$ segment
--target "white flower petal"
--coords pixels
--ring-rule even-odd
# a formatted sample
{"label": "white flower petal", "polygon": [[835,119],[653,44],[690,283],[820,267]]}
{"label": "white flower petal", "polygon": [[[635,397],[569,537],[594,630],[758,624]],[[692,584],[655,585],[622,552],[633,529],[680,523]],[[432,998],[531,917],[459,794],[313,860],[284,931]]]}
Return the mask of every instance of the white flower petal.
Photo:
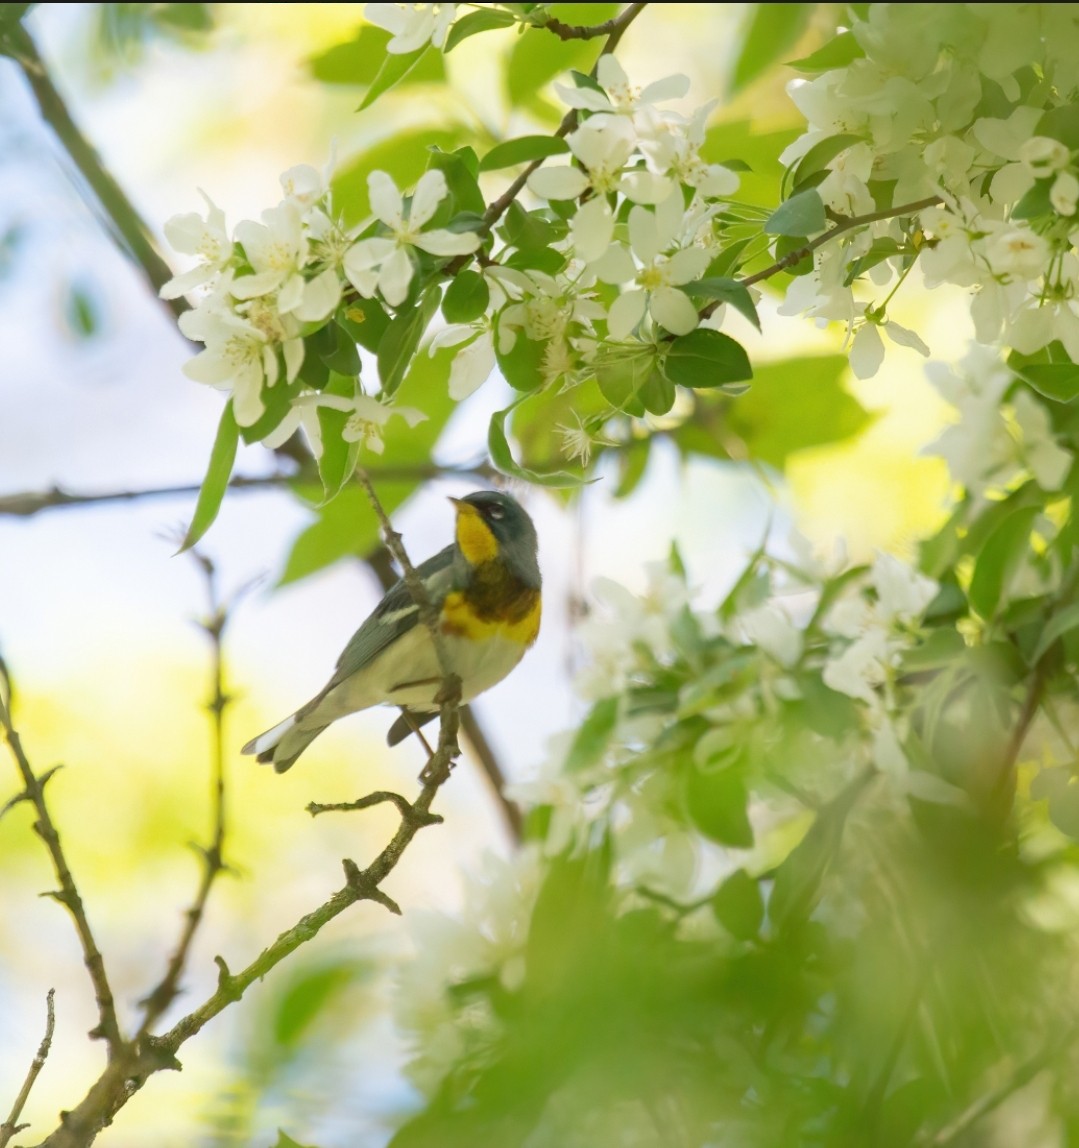
{"label": "white flower petal", "polygon": [[581,206],[575,215],[571,227],[571,238],[576,252],[584,261],[589,262],[600,257],[610,245],[614,229],[614,218],[605,197],[596,197]]}
{"label": "white flower petal", "polygon": [[487,381],[494,368],[496,359],[491,334],[486,332],[473,342],[461,350],[453,360],[449,382],[449,394],[453,400],[460,401],[469,396]]}
{"label": "white flower petal", "polygon": [[549,200],[563,200],[576,199],[588,189],[589,183],[587,176],[579,169],[567,166],[541,168],[531,174],[528,180],[528,187],[534,194]]}
{"label": "white flower petal", "polygon": [[397,248],[383,264],[380,270],[378,282],[379,289],[386,301],[393,306],[398,306],[405,300],[413,274],[413,267],[411,259],[404,248]]}
{"label": "white flower petal", "polygon": [[433,169],[426,172],[420,179],[415,190],[410,209],[409,223],[412,230],[421,227],[430,220],[437,210],[439,204],[448,194],[448,188],[444,174],[439,170]]}
{"label": "white flower petal", "polygon": [[630,242],[634,254],[645,264],[651,264],[662,250],[655,215],[642,207],[636,206],[630,210],[628,223]]}
{"label": "white flower petal", "polygon": [[477,233],[469,231],[461,232],[452,232],[443,228],[421,233],[415,240],[414,246],[436,256],[445,257],[470,254],[477,250],[482,243],[482,239]]}
{"label": "white flower petal", "polygon": [[677,335],[686,334],[695,329],[699,321],[698,313],[690,299],[682,292],[672,287],[660,287],[652,293],[649,308],[653,318],[672,334]]}
{"label": "white flower petal", "polygon": [[301,302],[292,310],[296,317],[303,322],[317,322],[327,318],[334,312],[340,301],[342,292],[341,282],[337,270],[333,268],[329,268],[303,286]]}
{"label": "white flower petal", "polygon": [[646,303],[646,294],[640,290],[632,290],[619,295],[611,307],[608,316],[608,328],[611,338],[618,340],[625,339],[635,328],[644,316]]}
{"label": "white flower petal", "polygon": [[386,172],[375,170],[368,175],[368,186],[371,209],[382,222],[395,229],[402,225],[403,202],[401,194],[391,177]]}
{"label": "white flower petal", "polygon": [[851,370],[858,379],[873,378],[884,361],[885,349],[878,329],[875,324],[867,322],[860,327],[853,340],[849,354]]}

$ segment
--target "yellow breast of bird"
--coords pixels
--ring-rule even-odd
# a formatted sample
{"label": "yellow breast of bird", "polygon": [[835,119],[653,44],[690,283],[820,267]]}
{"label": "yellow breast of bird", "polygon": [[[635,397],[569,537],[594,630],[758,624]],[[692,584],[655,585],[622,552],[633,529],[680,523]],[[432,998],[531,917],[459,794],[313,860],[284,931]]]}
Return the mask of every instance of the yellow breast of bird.
{"label": "yellow breast of bird", "polygon": [[[443,604],[441,614],[442,628],[445,633],[478,641],[498,636],[520,643],[522,647],[530,646],[537,638],[541,616],[541,596],[539,591],[521,584],[504,570],[485,570],[481,567],[469,588],[448,594]],[[499,564],[484,564],[493,567]]]}

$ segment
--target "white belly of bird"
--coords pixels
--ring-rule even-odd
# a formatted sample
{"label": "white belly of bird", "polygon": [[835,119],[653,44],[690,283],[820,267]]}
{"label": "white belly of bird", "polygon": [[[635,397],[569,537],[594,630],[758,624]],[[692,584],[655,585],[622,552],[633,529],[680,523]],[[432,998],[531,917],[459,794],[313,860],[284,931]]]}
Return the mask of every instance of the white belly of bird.
{"label": "white belly of bird", "polygon": [[[442,688],[442,677],[429,632],[421,625],[417,625],[374,659],[370,664],[328,693],[314,711],[306,715],[301,723],[303,728],[315,728],[344,715],[379,704],[388,704],[428,712],[438,708],[435,699]],[[445,635],[444,646],[450,669],[460,677],[462,684],[462,702],[468,702],[503,679],[520,661],[526,649],[520,642],[496,635],[478,642],[454,635]]]}

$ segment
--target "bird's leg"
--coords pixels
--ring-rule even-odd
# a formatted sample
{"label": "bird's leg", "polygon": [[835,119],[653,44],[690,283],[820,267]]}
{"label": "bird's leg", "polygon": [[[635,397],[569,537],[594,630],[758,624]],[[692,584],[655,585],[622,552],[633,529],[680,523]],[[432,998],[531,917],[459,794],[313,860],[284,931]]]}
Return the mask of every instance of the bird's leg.
{"label": "bird's leg", "polygon": [[[430,745],[422,731],[419,724],[415,721],[413,716],[408,709],[402,708],[402,715],[413,732],[421,742],[428,755],[428,766],[435,753],[434,749]],[[426,765],[424,771],[426,772]]]}

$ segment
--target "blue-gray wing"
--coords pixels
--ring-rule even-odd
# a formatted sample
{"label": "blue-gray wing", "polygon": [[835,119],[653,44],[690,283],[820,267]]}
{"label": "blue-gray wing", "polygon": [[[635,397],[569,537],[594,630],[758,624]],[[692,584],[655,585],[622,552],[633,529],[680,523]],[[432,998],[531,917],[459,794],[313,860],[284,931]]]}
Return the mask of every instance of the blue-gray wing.
{"label": "blue-gray wing", "polygon": [[[401,579],[390,590],[349,641],[338,660],[334,675],[320,696],[324,695],[345,680],[368,665],[376,656],[415,625],[420,624],[419,611],[405,582]],[[436,603],[455,587],[456,573],[454,566],[456,547],[451,545],[418,566],[416,570]]]}

